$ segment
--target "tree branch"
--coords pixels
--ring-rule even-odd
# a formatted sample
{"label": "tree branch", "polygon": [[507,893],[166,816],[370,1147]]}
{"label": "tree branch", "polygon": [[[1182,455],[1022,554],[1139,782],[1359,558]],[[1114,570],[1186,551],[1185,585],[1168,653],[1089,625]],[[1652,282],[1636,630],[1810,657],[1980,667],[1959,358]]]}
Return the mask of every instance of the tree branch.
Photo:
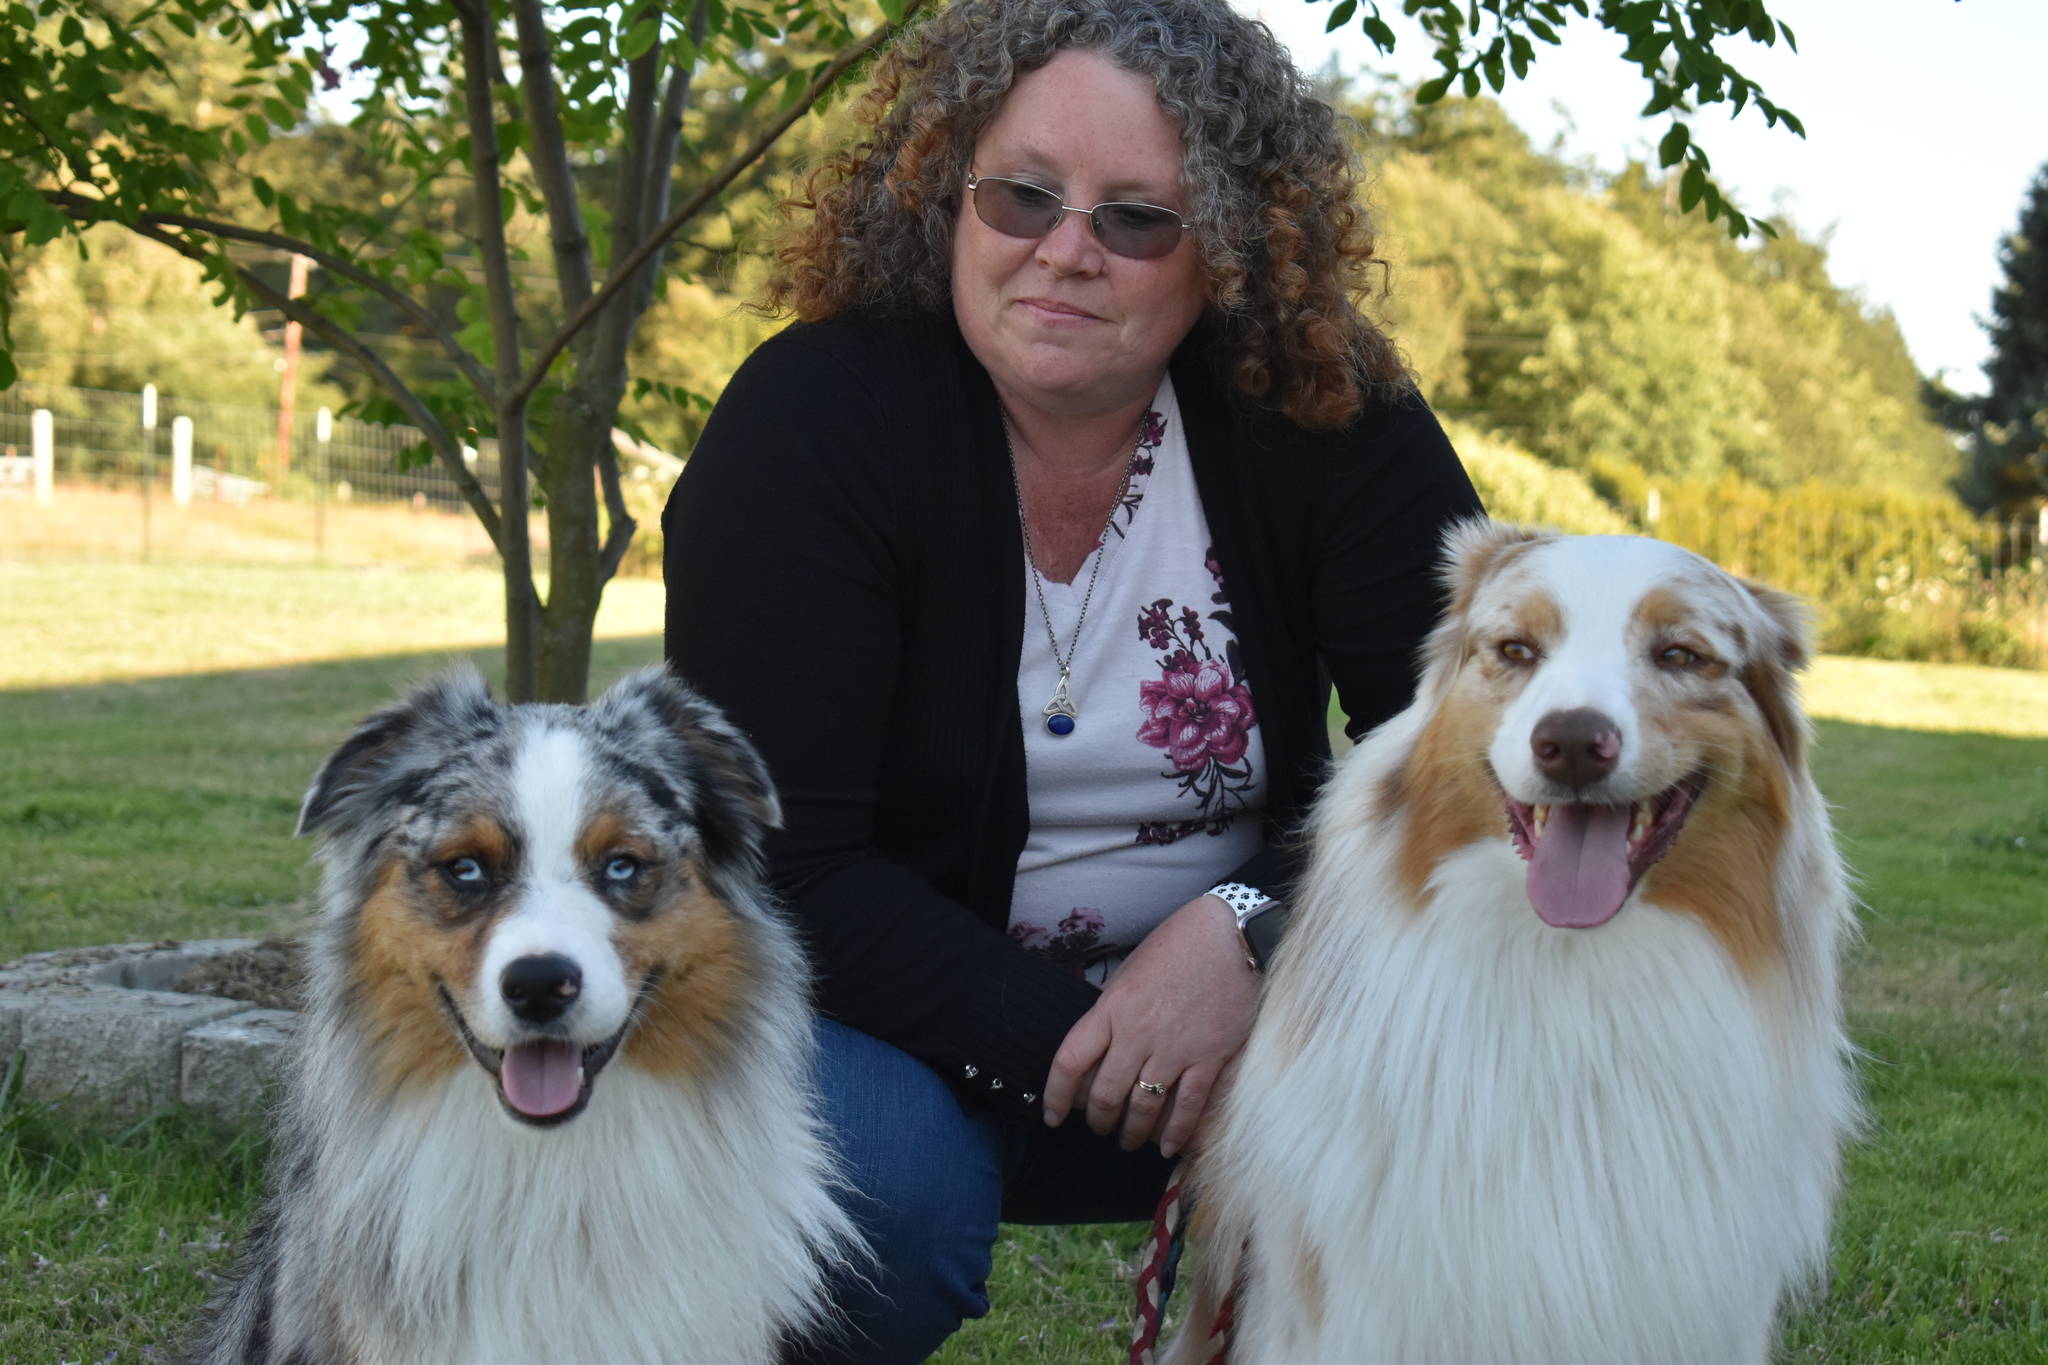
{"label": "tree branch", "polygon": [[[264,246],[308,257],[322,268],[369,291],[392,305],[436,339],[463,375],[487,402],[495,404],[495,384],[479,362],[427,308],[384,279],[326,250],[282,234],[178,213],[145,213],[137,216],[137,223],[195,231],[226,240]],[[45,199],[77,219],[87,219],[105,204],[100,201],[65,191],[44,191]]]}
{"label": "tree branch", "polygon": [[631,544],[638,525],[626,507],[623,495],[620,463],[615,443],[608,437],[599,452],[598,464],[609,528],[599,556],[598,581],[600,587],[612,579]]}
{"label": "tree branch", "polygon": [[[245,268],[228,263],[238,282],[250,293],[316,333],[337,350],[362,365],[418,426],[463,496],[481,522],[494,547],[502,553],[502,523],[488,496],[462,459],[461,446],[443,423],[376,353],[319,312],[273,288]],[[203,265],[214,259],[204,249],[160,227],[142,223],[131,230]]]}
{"label": "tree branch", "polygon": [[590,246],[562,130],[549,34],[539,0],[516,0],[513,7],[527,120],[531,133],[530,163],[547,209],[558,284],[565,311],[587,299],[594,285]]}
{"label": "tree branch", "polygon": [[464,98],[474,166],[478,242],[484,266],[500,399],[496,412],[505,536],[501,555],[505,569],[507,622],[506,657],[508,693],[517,701],[536,697],[539,613],[532,583],[532,564],[526,512],[529,499],[526,410],[531,388],[517,387],[521,366],[517,300],[511,272],[502,205],[501,157],[492,89],[493,74],[497,71],[497,44],[490,0],[453,0],[464,58]]}
{"label": "tree branch", "polygon": [[[673,212],[627,259],[614,262],[602,287],[576,311],[543,348],[513,395],[522,401],[537,389],[553,362],[574,337],[632,280],[634,272],[660,249],[690,219],[770,149],[783,134],[814,105],[818,98],[848,69],[900,30],[900,25],[883,24],[867,37],[842,50],[782,116]],[[903,9],[906,22],[921,6],[922,0],[908,0]]]}

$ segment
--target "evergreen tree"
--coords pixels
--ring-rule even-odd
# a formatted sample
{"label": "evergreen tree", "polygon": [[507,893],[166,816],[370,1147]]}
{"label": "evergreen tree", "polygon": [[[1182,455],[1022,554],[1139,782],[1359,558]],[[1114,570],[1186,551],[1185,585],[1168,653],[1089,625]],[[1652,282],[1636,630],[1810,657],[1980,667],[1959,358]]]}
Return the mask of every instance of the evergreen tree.
{"label": "evergreen tree", "polygon": [[1994,348],[1986,369],[1991,389],[1981,397],[1963,397],[1930,385],[1927,398],[1944,423],[1969,435],[1970,461],[1959,491],[1973,507],[2010,516],[2023,514],[2048,496],[2048,165],[2042,166],[2028,189],[2017,229],[2002,244],[1998,257],[2006,278],[1993,294],[1991,316],[1984,324]]}

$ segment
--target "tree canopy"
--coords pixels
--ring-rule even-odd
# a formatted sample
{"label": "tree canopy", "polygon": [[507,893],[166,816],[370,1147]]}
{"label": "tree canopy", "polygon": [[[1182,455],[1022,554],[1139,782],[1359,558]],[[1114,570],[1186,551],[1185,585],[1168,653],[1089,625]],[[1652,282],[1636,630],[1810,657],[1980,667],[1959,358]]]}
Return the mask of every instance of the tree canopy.
{"label": "tree canopy", "polygon": [[2016,229],[2001,242],[1998,259],[2004,278],[1993,293],[1990,316],[1983,321],[1993,349],[1985,368],[1990,390],[1981,396],[1962,396],[1931,386],[1928,400],[1945,422],[1968,437],[1969,465],[1962,481],[1962,493],[1973,506],[2009,515],[2032,508],[2048,497],[2048,165],[2041,167],[2028,188]]}
{"label": "tree canopy", "polygon": [[[725,323],[748,267],[731,223],[771,203],[755,176],[788,130],[919,11],[925,0],[643,0],[597,8],[574,0],[0,0],[0,387],[13,379],[10,320],[21,289],[58,280],[48,250],[122,231],[185,259],[223,306],[289,317],[373,394],[363,413],[412,423],[489,534],[505,566],[508,686],[515,697],[580,698],[597,602],[636,534],[609,434],[622,413],[687,435],[750,336]],[[1575,18],[1621,35],[1669,127],[1639,197],[1682,219],[1695,210],[1739,237],[1760,226],[1722,196],[1688,120],[1713,105],[1800,130],[1727,56],[1734,43],[1794,41],[1762,0],[1406,0],[1442,70],[1413,97],[1445,112],[1415,119],[1389,194],[1459,203],[1470,239],[1437,229],[1407,260],[1421,298],[1455,299],[1440,328],[1416,311],[1404,340],[1440,392],[1553,460],[1589,449],[1641,453],[1648,433],[1674,468],[1767,468],[1754,411],[1801,372],[1731,361],[1725,334],[1771,311],[1725,281],[1734,250],[1711,228],[1660,236],[1614,208],[1588,206],[1560,169],[1503,142],[1499,165],[1461,185],[1434,182],[1432,138],[1459,132],[1467,97],[1521,75]],[[1396,40],[1379,4],[1336,0],[1330,26],[1356,23],[1385,50]],[[465,443],[496,439],[504,475],[494,500],[461,458]],[[532,562],[526,525],[532,504],[544,505],[549,529],[546,572]],[[356,102],[346,124],[329,121],[319,97],[348,81]],[[1845,334],[1867,331],[1857,310],[1805,301]],[[282,264],[292,254],[312,262],[312,287],[293,297]],[[336,36],[359,28],[363,50],[342,71]]]}

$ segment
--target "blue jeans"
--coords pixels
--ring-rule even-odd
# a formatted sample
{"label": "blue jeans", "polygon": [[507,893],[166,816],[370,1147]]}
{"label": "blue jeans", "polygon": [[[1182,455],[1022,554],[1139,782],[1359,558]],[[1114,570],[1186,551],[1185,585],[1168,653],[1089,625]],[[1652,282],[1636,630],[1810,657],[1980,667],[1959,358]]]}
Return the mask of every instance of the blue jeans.
{"label": "blue jeans", "polygon": [[1151,1146],[1132,1154],[1089,1132],[1077,1117],[1056,1131],[1029,1121],[1006,1130],[986,1113],[967,1111],[932,1070],[899,1049],[838,1023],[818,1020],[819,1075],[829,1136],[854,1188],[845,1203],[874,1250],[876,1265],[866,1276],[835,1275],[829,1290],[843,1321],[839,1329],[784,1353],[790,1365],[909,1365],[930,1355],[965,1319],[983,1316],[988,1308],[987,1283],[999,1222],[1069,1223],[1136,1221],[1150,1219],[1171,1167]]}

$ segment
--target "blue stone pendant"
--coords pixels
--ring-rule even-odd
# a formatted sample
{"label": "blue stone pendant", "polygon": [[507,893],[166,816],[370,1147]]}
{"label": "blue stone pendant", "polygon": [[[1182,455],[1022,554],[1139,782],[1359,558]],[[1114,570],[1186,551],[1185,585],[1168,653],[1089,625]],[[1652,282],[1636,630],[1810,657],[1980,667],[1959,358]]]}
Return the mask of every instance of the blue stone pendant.
{"label": "blue stone pendant", "polygon": [[1077,722],[1077,713],[1071,701],[1069,689],[1069,674],[1067,669],[1062,668],[1059,682],[1054,695],[1042,710],[1046,731],[1057,737],[1063,737],[1073,732]]}

